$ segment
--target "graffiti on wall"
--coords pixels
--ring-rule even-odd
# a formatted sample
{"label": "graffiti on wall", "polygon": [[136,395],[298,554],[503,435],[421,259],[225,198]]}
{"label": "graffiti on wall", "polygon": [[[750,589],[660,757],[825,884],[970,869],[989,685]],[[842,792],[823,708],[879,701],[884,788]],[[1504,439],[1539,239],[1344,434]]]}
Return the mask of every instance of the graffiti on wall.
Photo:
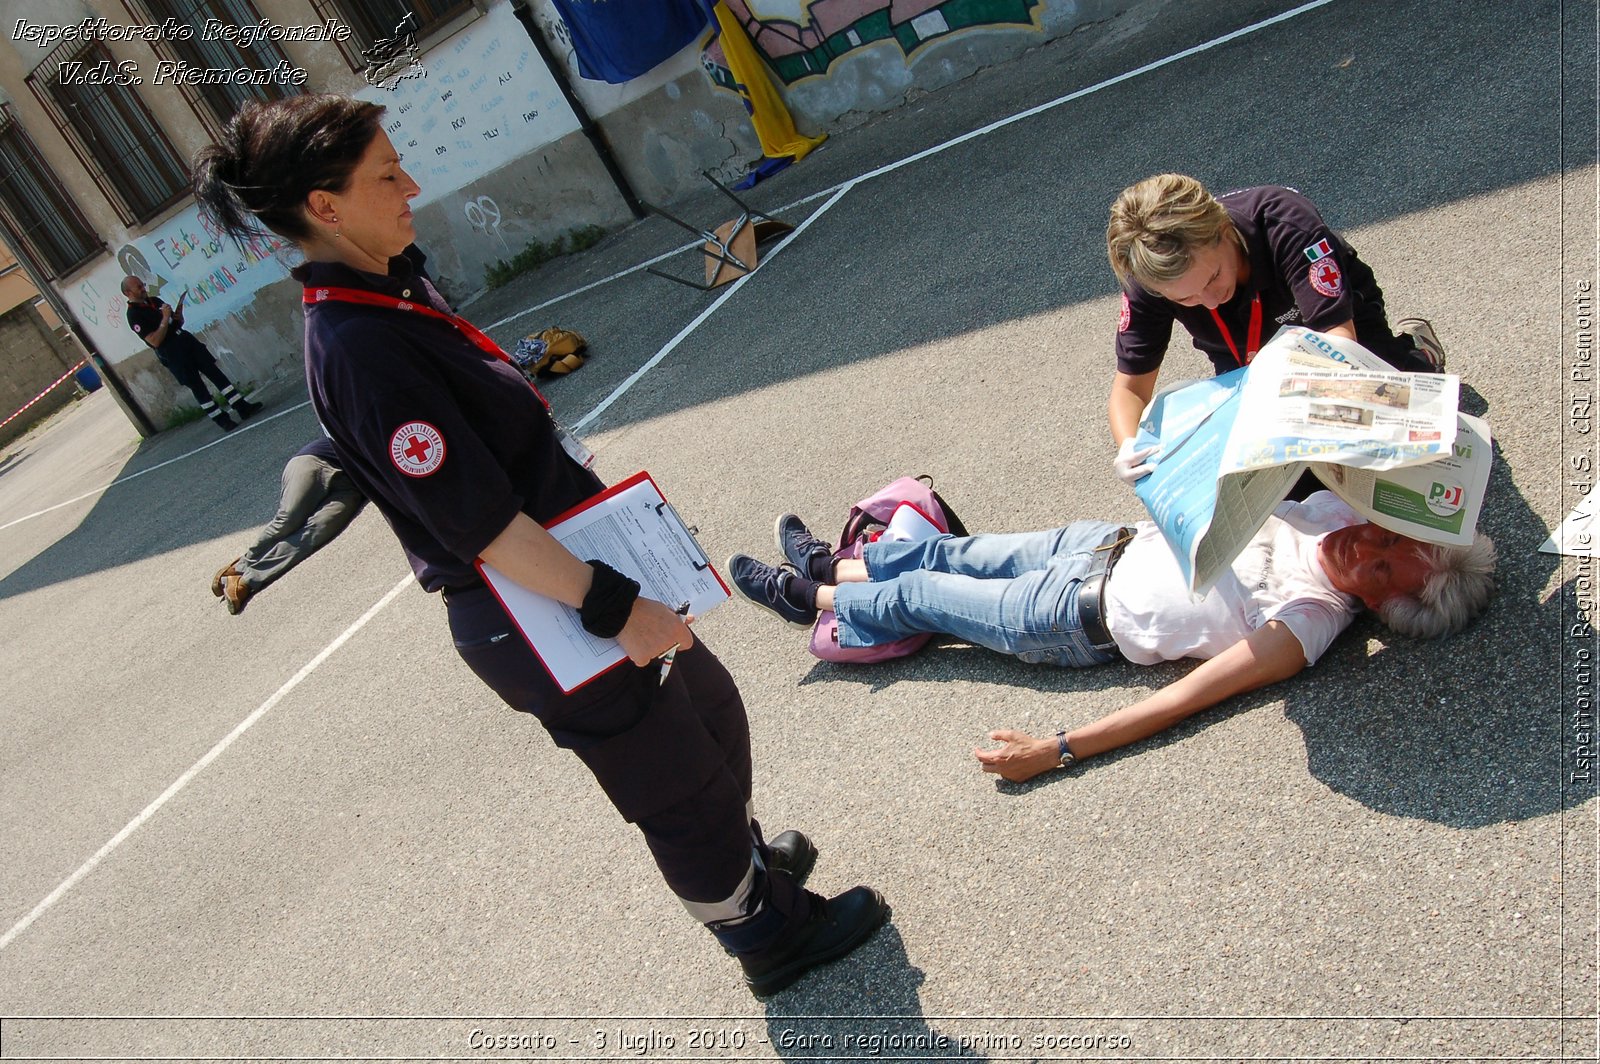
{"label": "graffiti on wall", "polygon": [[413,205],[418,209],[525,155],[536,146],[555,142],[579,128],[576,118],[509,5],[497,5],[463,31],[422,55],[419,71],[379,87],[366,87],[354,95],[386,107],[382,126],[401,156],[405,168],[423,189]]}
{"label": "graffiti on wall", "polygon": [[[423,190],[412,206],[419,207],[467,186],[486,173],[580,128],[509,5],[496,5],[469,26],[423,54],[420,62],[361,90],[357,96],[386,106],[382,125]],[[193,206],[123,246],[114,258],[101,263],[73,289],[65,291],[95,343],[114,364],[145,349],[127,326],[120,284],[125,273],[141,275],[150,291],[172,304],[187,289],[186,324],[194,332],[248,309],[260,288],[286,277],[290,259],[298,253],[275,237],[264,237],[241,248],[209,228]],[[467,221],[488,238],[505,242],[500,232],[501,209],[491,200],[481,197],[468,204]]]}
{"label": "graffiti on wall", "polygon": [[120,247],[112,260],[93,270],[72,292],[76,313],[98,348],[115,364],[144,348],[126,324],[126,300],[119,290],[124,275],[135,275],[145,282],[150,293],[173,305],[185,291],[186,326],[195,331],[246,308],[257,290],[286,276],[293,248],[275,236],[262,235],[240,246],[219,232],[193,206],[154,230]]}
{"label": "graffiti on wall", "polygon": [[503,248],[509,252],[509,246],[500,231],[501,212],[496,202],[488,196],[484,195],[467,202],[463,209],[468,222],[475,231],[482,231],[485,235],[497,238]]}
{"label": "graffiti on wall", "polygon": [[[885,42],[898,47],[908,63],[920,48],[964,31],[1007,26],[1040,29],[1039,15],[1044,0],[724,0],[725,6],[740,22],[779,80],[786,85],[826,74],[834,62],[859,49]],[[735,84],[717,40],[712,41],[704,53],[706,70],[718,86],[732,90]]]}

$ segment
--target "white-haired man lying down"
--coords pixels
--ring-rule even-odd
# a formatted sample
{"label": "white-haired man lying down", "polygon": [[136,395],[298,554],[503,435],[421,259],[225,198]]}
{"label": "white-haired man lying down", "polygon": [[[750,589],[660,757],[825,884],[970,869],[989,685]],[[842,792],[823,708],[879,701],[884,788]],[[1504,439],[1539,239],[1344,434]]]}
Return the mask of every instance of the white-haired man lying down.
{"label": "white-haired man lying down", "polygon": [[1201,666],[1149,696],[1080,728],[1041,738],[1005,728],[989,734],[1000,747],[973,751],[985,771],[1017,782],[1150,736],[1234,695],[1287,679],[1314,662],[1365,606],[1399,634],[1429,639],[1459,631],[1484,609],[1494,588],[1495,550],[1486,534],[1460,549],[1424,544],[1366,522],[1330,492],[1317,492],[1303,502],[1283,502],[1203,600],[1192,600],[1171,549],[1150,521],[1126,528],[1105,521],[1081,521],[1052,531],[871,543],[860,560],[840,560],[791,513],[778,518],[778,544],[788,563],[773,567],[741,553],[729,559],[728,570],[741,595],[795,624],[812,624],[819,610],[835,611],[841,646],[873,646],[923,632],[947,634],[1034,663],[1084,667],[1125,659],[1142,665],[1188,657],[1203,659]]}

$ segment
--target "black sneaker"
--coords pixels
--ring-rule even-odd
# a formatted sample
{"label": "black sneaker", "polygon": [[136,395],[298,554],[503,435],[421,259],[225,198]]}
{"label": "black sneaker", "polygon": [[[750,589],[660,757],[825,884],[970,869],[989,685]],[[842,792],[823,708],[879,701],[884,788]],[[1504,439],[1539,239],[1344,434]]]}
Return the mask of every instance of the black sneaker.
{"label": "black sneaker", "polygon": [[797,515],[785,513],[777,518],[775,529],[775,540],[778,548],[789,562],[801,573],[813,581],[827,582],[831,576],[832,558],[832,548],[813,534]]}
{"label": "black sneaker", "polygon": [[816,621],[818,614],[813,594],[815,583],[801,576],[788,566],[772,566],[739,552],[727,560],[727,572],[741,595],[754,604],[768,608],[789,623],[808,627]]}
{"label": "black sneaker", "polygon": [[232,409],[242,422],[257,413],[263,408],[260,404],[241,398],[232,403]]}

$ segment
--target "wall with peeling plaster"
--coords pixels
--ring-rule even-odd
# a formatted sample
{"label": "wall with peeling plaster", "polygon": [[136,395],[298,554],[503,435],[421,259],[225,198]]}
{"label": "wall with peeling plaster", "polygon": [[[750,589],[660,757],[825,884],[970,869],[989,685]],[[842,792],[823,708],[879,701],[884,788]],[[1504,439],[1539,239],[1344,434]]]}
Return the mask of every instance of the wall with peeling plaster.
{"label": "wall with peeling plaster", "polygon": [[[299,284],[282,280],[258,290],[242,310],[197,331],[227,375],[245,391],[273,381],[298,377],[303,371],[303,311]],[[165,426],[198,409],[190,391],[177,385],[172,376],[161,366],[152,350],[142,344],[114,364],[118,374],[155,424]]]}
{"label": "wall with peeling plaster", "polygon": [[[744,27],[802,132],[834,131],[856,123],[872,113],[893,109],[919,94],[936,90],[1068,33],[1110,18],[1133,6],[1132,0],[722,0],[731,14]],[[703,48],[703,64],[710,79],[732,96],[736,80],[717,39]]]}
{"label": "wall with peeling plaster", "polygon": [[542,145],[513,162],[414,210],[419,245],[429,254],[428,268],[445,296],[458,304],[483,288],[485,271],[500,260],[509,260],[533,241],[546,243],[588,224],[614,230],[632,220],[632,215],[583,134],[572,133],[553,143]]}
{"label": "wall with peeling plaster", "polygon": [[[328,44],[284,44],[291,64],[314,73],[313,89],[349,93],[385,105],[384,128],[425,191],[414,204],[419,238],[442,289],[457,304],[483,289],[486,270],[536,241],[546,243],[581,227],[620,228],[633,217],[507,0],[485,0],[434,39],[423,41],[411,70],[372,87]],[[211,347],[236,382],[258,385],[300,376],[302,323],[298,287],[286,274],[294,249],[270,245],[240,254],[207,228],[191,200],[144,224],[125,226],[81,167],[74,174],[71,149],[33,104],[23,78],[39,53],[16,42],[0,50],[0,95],[15,101],[21,120],[112,250],[54,285],[75,316],[78,330],[111,362],[158,425],[194,404],[125,325],[117,286],[124,272],[137,272],[170,301],[189,288],[189,326]],[[763,52],[774,84],[804,133],[845,129],[869,112],[886,110],[1132,6],[1133,0],[724,0]],[[759,140],[710,30],[642,77],[616,86],[582,78],[565,28],[548,0],[529,0],[530,9],[581,103],[600,126],[628,182],[640,199],[665,206],[705,190],[702,171],[732,184],[762,155]],[[169,97],[145,95],[158,121],[185,155],[209,139],[193,114]],[[264,18],[284,26],[319,22],[310,0],[255,0]],[[120,0],[63,0],[75,19],[98,14],[117,24],[129,18]],[[113,54],[142,65],[152,60],[147,48],[119,44]],[[29,0],[43,22],[57,9]]]}
{"label": "wall with peeling plaster", "polygon": [[709,28],[699,38],[648,73],[619,86],[583,78],[566,29],[549,0],[530,0],[530,7],[578,99],[604,133],[627,180],[641,200],[664,204],[706,189],[701,173],[707,170],[729,182],[738,180],[763,153],[744,106],[736,95],[719,89],[709,78],[702,53],[711,35]]}
{"label": "wall with peeling plaster", "polygon": [[[1053,40],[1128,10],[1135,0],[724,0],[761,52],[773,82],[802,133],[834,132],[855,125],[870,113],[891,110],[922,93],[931,92]],[[607,136],[622,169],[642,199],[667,202],[703,190],[702,170],[736,182],[761,155],[761,149],[718,42],[710,31],[651,72],[622,86],[584,79],[566,31],[549,0],[529,1],[578,98]],[[889,36],[864,41],[861,36],[868,24],[883,26]]]}

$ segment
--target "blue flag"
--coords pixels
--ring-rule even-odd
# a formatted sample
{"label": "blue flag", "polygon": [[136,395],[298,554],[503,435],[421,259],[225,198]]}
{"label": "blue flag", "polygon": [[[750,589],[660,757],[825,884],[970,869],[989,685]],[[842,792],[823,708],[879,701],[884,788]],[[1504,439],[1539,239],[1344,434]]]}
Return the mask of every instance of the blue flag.
{"label": "blue flag", "polygon": [[665,61],[695,39],[708,26],[707,0],[551,0],[569,29],[582,77],[617,84],[632,80]]}

